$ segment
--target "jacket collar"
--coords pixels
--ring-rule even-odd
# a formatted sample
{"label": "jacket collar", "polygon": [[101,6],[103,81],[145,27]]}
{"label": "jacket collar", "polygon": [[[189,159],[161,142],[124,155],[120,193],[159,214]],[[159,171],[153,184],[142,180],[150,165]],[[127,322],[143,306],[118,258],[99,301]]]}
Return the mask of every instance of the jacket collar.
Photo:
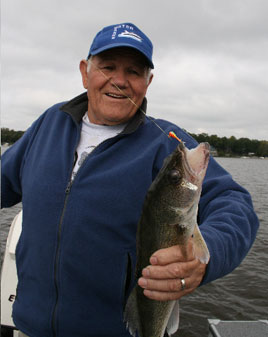
{"label": "jacket collar", "polygon": [[[61,110],[69,114],[76,123],[79,124],[88,108],[88,99],[87,94],[86,92],[74,98],[63,105],[61,106],[60,110]],[[141,106],[136,113],[130,120],[124,129],[121,133],[122,134],[129,134],[133,132],[144,122],[145,116],[143,112],[146,112],[147,104],[147,100],[145,97],[144,99]]]}

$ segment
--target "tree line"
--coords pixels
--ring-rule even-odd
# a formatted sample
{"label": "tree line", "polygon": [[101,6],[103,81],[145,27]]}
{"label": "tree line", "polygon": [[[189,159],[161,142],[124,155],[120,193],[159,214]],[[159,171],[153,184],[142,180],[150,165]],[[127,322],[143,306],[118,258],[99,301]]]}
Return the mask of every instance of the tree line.
{"label": "tree line", "polygon": [[[268,141],[262,140],[253,140],[246,138],[241,138],[237,139],[236,137],[232,136],[228,138],[226,137],[219,137],[216,135],[209,135],[205,133],[198,134],[188,133],[199,142],[208,142],[217,152],[217,156],[249,156],[268,157]],[[11,145],[19,139],[23,135],[24,131],[15,131],[12,129],[5,128],[1,128],[1,144],[7,143]]]}
{"label": "tree line", "polygon": [[251,156],[264,157],[268,157],[268,141],[262,140],[258,140],[246,138],[241,138],[237,139],[236,137],[232,136],[228,138],[226,137],[219,137],[216,135],[209,135],[205,133],[199,134],[198,135],[190,133],[192,137],[196,139],[199,142],[208,142],[211,146],[215,148],[218,156]]}
{"label": "tree line", "polygon": [[11,130],[8,128],[1,128],[1,144],[6,144],[6,143],[10,145],[16,142],[24,133],[24,131],[14,131],[12,128]]}

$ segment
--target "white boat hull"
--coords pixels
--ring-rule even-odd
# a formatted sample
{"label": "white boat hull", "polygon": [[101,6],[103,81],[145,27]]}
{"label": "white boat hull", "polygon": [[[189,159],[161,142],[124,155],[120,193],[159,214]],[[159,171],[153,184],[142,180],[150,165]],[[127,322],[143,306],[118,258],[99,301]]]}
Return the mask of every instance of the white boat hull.
{"label": "white boat hull", "polygon": [[7,239],[5,252],[4,259],[1,272],[1,325],[13,328],[16,328],[12,319],[12,307],[15,300],[16,294],[17,282],[18,284],[17,272],[15,258],[15,253],[17,244],[21,233],[22,225],[22,210],[14,219],[11,225]]}

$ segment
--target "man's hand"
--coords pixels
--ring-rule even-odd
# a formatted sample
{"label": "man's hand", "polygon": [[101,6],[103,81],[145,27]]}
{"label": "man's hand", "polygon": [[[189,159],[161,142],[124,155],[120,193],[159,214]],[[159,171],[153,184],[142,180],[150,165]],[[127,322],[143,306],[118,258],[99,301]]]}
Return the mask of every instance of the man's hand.
{"label": "man's hand", "polygon": [[[205,273],[206,268],[206,264],[202,264],[199,260],[195,259],[193,252],[193,243],[190,239],[187,248],[187,254],[183,253],[180,246],[174,246],[156,251],[150,259],[150,265],[143,269],[142,276],[138,281],[139,286],[144,287],[144,295],[151,299],[162,301],[179,299],[183,296],[192,292],[196,289],[201,282]],[[181,279],[185,279],[185,288],[183,289]]]}

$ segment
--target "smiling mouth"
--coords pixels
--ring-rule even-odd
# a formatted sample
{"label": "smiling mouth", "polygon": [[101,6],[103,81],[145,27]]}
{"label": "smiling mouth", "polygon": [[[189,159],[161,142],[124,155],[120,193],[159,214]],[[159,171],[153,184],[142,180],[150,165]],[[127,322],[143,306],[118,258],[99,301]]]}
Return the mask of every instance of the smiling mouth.
{"label": "smiling mouth", "polygon": [[111,93],[106,93],[105,95],[112,98],[119,99],[125,99],[128,97],[125,95],[123,95]]}

